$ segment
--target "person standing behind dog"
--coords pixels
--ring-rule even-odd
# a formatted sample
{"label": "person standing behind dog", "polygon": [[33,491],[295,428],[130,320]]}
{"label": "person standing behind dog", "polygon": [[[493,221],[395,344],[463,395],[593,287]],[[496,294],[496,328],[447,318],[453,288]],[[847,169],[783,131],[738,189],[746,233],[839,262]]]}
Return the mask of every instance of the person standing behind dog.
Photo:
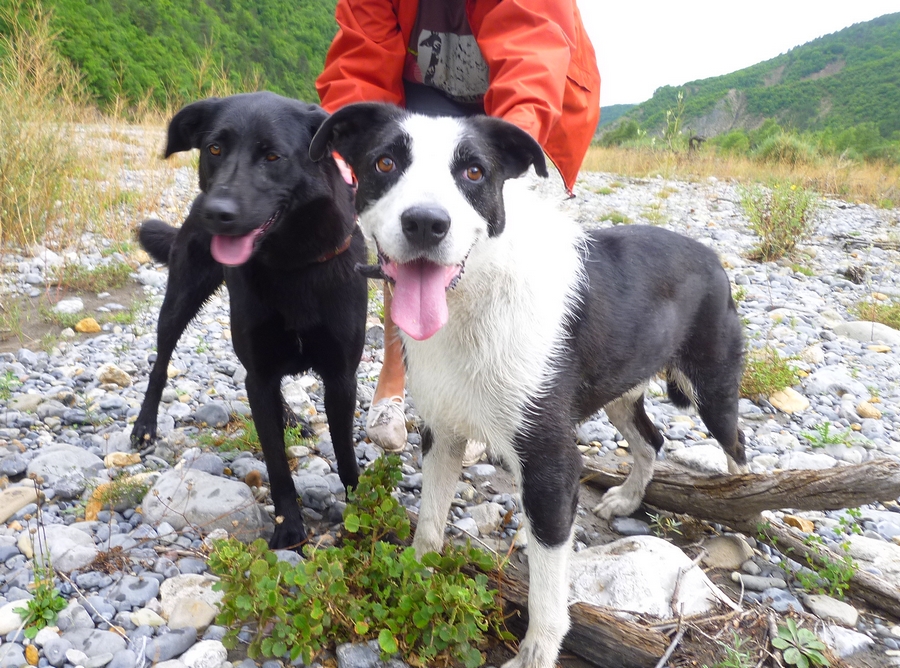
{"label": "person standing behind dog", "polygon": [[[569,196],[598,123],[600,77],[593,48],[574,0],[337,0],[336,17],[339,29],[326,57],[325,68],[315,83],[323,108],[330,113],[349,103],[383,101],[431,116],[463,116],[486,114],[513,123],[537,140],[560,173]],[[407,441],[404,401],[405,373],[399,336],[390,315],[391,290],[385,283],[385,349],[383,366],[367,419],[368,438],[389,452],[402,451]],[[485,445],[469,442],[463,465],[473,464],[484,453]]]}

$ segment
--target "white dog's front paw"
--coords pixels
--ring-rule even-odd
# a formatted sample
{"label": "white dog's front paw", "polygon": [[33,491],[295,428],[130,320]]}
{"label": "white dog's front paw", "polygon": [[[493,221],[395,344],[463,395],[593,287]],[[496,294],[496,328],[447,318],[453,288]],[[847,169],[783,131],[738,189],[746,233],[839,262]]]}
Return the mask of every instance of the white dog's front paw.
{"label": "white dog's front paw", "polygon": [[529,645],[524,640],[520,647],[519,653],[511,660],[503,664],[502,668],[555,668],[559,650],[558,646],[550,647],[551,642],[544,649],[535,645]]}
{"label": "white dog's front paw", "polygon": [[625,485],[610,488],[604,495],[600,502],[593,510],[594,513],[604,519],[609,520],[616,516],[630,516],[639,506],[643,497],[633,490],[627,489]]}
{"label": "white dog's front paw", "polygon": [[727,466],[728,470],[730,474],[735,475],[750,473],[750,469],[748,464],[739,465],[736,461],[726,454]]}

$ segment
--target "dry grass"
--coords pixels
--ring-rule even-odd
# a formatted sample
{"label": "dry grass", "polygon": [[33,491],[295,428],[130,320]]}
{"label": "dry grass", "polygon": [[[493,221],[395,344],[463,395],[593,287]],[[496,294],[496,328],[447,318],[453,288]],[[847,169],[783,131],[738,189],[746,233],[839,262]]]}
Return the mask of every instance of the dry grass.
{"label": "dry grass", "polygon": [[100,116],[89,104],[79,77],[54,50],[49,18],[37,6],[30,16],[22,14],[24,3],[17,0],[1,11],[3,20],[13,27],[9,33],[0,37],[0,175],[0,250],[39,244],[58,249],[78,250],[84,232],[93,232],[117,242],[131,238],[134,224],[147,215],[159,210],[164,191],[174,183],[174,166],[159,161],[164,134],[164,115],[143,109],[128,110],[131,117],[141,119],[137,125],[120,119],[126,115],[124,109],[113,109],[113,115]]}
{"label": "dry grass", "polygon": [[834,157],[824,158],[812,164],[784,164],[758,161],[747,157],[717,155],[710,150],[704,150],[694,153],[675,153],[659,150],[591,146],[582,167],[586,171],[601,171],[643,178],[660,174],[667,178],[678,178],[686,180],[696,180],[714,176],[721,179],[733,179],[744,183],[784,181],[830,196],[882,206],[895,206],[900,203],[900,166],[880,163],[859,163]]}

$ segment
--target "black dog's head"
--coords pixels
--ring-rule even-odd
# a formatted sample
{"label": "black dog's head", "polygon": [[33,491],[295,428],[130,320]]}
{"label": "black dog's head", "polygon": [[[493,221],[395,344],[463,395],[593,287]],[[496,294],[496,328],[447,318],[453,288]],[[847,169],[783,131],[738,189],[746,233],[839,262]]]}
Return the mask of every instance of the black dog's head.
{"label": "black dog's head", "polygon": [[313,135],[328,115],[320,107],[264,92],[203,100],[187,105],[174,116],[169,125],[165,156],[195,148],[200,149],[199,182],[202,193],[193,205],[207,231],[213,235],[210,250],[218,262],[232,267],[245,263],[264,239],[295,220],[300,209],[318,201],[338,198],[350,204],[351,193],[331,159],[318,164],[309,158],[308,149]]}
{"label": "black dog's head", "polygon": [[446,290],[454,287],[462,274],[465,262],[480,240],[501,235],[506,224],[503,187],[506,180],[522,175],[532,164],[540,176],[547,176],[546,162],[540,145],[529,134],[508,122],[484,116],[465,118],[433,118],[412,114],[388,105],[367,103],[345,106],[324,122],[313,139],[309,152],[315,160],[328,155],[329,145],[339,152],[354,170],[359,181],[356,203],[361,228],[377,245],[383,274],[395,281],[392,315],[400,328],[415,339],[429,338],[447,321]]}

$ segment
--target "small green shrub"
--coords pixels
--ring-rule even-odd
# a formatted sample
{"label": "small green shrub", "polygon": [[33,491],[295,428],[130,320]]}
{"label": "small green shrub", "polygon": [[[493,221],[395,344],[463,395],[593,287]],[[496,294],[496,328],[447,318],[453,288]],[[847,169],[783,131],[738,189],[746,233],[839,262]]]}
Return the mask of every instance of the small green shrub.
{"label": "small green shrub", "polygon": [[777,350],[768,345],[761,348],[749,351],[745,360],[745,365],[740,387],[741,396],[749,398],[755,398],[761,395],[767,396],[784,389],[796,383],[798,379],[796,371],[791,364],[793,358],[785,357],[779,354]]}
{"label": "small green shrub", "polygon": [[798,628],[793,619],[787,618],[785,626],[779,626],[776,637],[772,639],[773,646],[781,650],[786,663],[802,668],[825,666],[830,665],[822,652],[826,650],[826,646],[815,635],[812,631],[804,628]]}
{"label": "small green shrub", "polygon": [[760,244],[751,252],[751,258],[760,261],[770,261],[778,259],[791,252],[797,244],[811,233],[818,206],[818,196],[813,192],[794,185],[776,183],[771,189],[754,186],[740,189],[741,203],[750,223],[751,230],[760,237]]}
{"label": "small green shrub", "polygon": [[801,435],[809,442],[811,447],[816,448],[822,448],[832,444],[842,444],[848,446],[852,445],[852,430],[848,429],[841,431],[831,432],[831,422],[825,422],[815,428],[815,432],[802,432]]}
{"label": "small green shrub", "polygon": [[861,319],[877,322],[884,324],[895,329],[900,329],[900,302],[894,301],[888,301],[886,302],[859,302],[852,310],[855,315]]}
{"label": "small green shrub", "polygon": [[131,267],[122,262],[113,262],[89,269],[80,264],[66,264],[59,268],[55,273],[51,275],[50,280],[56,283],[61,287],[77,291],[103,292],[124,287],[132,271]]}
{"label": "small green shrub", "polygon": [[754,153],[756,159],[763,162],[795,166],[813,164],[819,161],[820,157],[817,147],[797,135],[790,133],[780,133],[769,137],[762,141]]}
{"label": "small green shrub", "polygon": [[18,609],[18,613],[22,617],[25,629],[24,633],[27,638],[33,639],[43,627],[55,625],[59,612],[66,608],[67,602],[54,585],[52,568],[40,566],[35,559],[33,598],[28,601],[26,607]]}
{"label": "small green shrub", "polygon": [[630,224],[634,221],[630,217],[618,211],[612,211],[600,216],[599,221],[610,221],[613,225],[624,224]]}
{"label": "small green shrub", "polygon": [[306,664],[331,643],[377,639],[384,656],[400,652],[408,663],[425,666],[446,665],[455,660],[470,668],[483,664],[483,658],[477,646],[489,630],[501,637],[510,637],[501,630],[501,616],[495,591],[488,589],[486,575],[468,576],[460,570],[470,563],[487,570],[496,565],[490,556],[476,549],[448,546],[443,555],[430,552],[417,561],[413,548],[383,541],[391,536],[400,541],[409,537],[410,525],[405,510],[390,493],[401,479],[398,456],[377,459],[360,477],[359,485],[349,495],[344,517],[345,532],[341,546],[318,549],[306,546],[306,560],[293,567],[277,558],[260,539],[247,547],[234,539],[217,542],[208,562],[212,571],[222,579],[214,587],[224,593],[219,623],[231,628],[222,642],[234,648],[240,626],[249,625],[256,631],[248,649],[248,656],[301,657]]}
{"label": "small green shrub", "polygon": [[[215,448],[221,451],[260,452],[261,447],[257,430],[251,417],[238,416],[234,422],[234,427],[229,426],[229,431],[223,432],[201,433],[196,440],[203,446]],[[286,428],[284,433],[285,447],[300,445],[311,445],[310,439],[302,437],[302,427],[298,425]]]}
{"label": "small green shrub", "polygon": [[[731,645],[718,641],[725,655],[723,659],[711,667],[712,668],[753,668],[756,663],[755,659],[752,654],[742,647],[746,642],[737,632],[733,632],[733,639]],[[704,668],[710,668],[705,665]]]}
{"label": "small green shrub", "polygon": [[[809,592],[825,594],[835,598],[842,599],[848,591],[850,582],[858,569],[858,565],[849,554],[849,543],[845,540],[839,544],[843,554],[835,558],[830,557],[831,552],[826,552],[823,539],[818,534],[809,534],[804,538],[804,542],[815,554],[816,558],[809,554],[804,557],[809,570],[799,570],[793,574],[802,588]],[[839,527],[835,530],[840,536],[845,531]]]}

